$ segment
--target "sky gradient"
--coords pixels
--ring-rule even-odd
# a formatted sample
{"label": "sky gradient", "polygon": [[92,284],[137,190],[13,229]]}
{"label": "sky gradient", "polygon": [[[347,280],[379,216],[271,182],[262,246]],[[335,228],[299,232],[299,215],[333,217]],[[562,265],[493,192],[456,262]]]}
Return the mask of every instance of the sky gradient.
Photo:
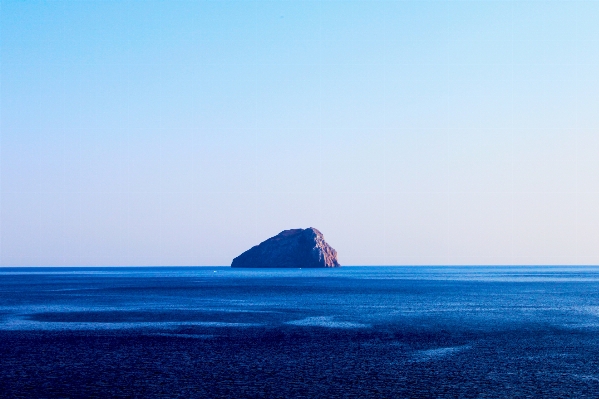
{"label": "sky gradient", "polygon": [[314,226],[322,231],[344,265],[540,264],[599,264],[599,1],[163,1],[25,1],[2,1],[0,11],[1,38],[0,135],[0,265],[228,265],[236,255],[284,229]]}

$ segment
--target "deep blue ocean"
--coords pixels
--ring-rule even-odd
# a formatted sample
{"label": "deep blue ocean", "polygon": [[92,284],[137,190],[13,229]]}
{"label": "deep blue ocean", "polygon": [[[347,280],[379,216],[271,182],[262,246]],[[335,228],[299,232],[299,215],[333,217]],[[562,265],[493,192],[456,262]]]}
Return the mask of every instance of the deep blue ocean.
{"label": "deep blue ocean", "polygon": [[410,398],[599,398],[599,267],[538,267],[344,267],[339,269],[247,270],[223,267],[101,268],[0,268],[0,398],[176,397],[181,398],[361,398],[365,397]]}

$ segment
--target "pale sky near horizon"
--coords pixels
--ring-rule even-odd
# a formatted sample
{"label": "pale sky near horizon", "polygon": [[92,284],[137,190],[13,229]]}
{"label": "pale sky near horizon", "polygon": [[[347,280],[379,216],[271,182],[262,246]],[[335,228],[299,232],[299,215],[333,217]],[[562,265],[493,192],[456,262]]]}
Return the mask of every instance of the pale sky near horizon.
{"label": "pale sky near horizon", "polygon": [[1,1],[0,12],[0,235],[0,265],[229,265],[234,256],[284,229],[313,226],[322,231],[327,241],[338,251],[341,265],[550,264],[599,264],[599,1],[43,1]]}

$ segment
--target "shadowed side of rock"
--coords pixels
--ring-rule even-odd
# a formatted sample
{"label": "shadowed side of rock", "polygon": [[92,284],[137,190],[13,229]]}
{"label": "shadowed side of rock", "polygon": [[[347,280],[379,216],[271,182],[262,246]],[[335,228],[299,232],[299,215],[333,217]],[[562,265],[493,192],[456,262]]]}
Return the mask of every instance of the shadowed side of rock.
{"label": "shadowed side of rock", "polygon": [[329,245],[325,241],[321,232],[314,228],[298,229],[286,230],[249,249],[234,259],[230,267],[239,268],[317,268],[340,267],[337,258],[337,252]]}

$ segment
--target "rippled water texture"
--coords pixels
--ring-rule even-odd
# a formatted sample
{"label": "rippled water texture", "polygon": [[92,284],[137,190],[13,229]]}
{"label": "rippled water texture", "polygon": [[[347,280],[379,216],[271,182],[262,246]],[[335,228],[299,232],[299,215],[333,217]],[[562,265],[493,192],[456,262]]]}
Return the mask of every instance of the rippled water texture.
{"label": "rippled water texture", "polygon": [[330,397],[599,397],[599,268],[585,267],[349,267],[326,270],[245,270],[222,268],[0,268],[0,392],[2,397]]}

